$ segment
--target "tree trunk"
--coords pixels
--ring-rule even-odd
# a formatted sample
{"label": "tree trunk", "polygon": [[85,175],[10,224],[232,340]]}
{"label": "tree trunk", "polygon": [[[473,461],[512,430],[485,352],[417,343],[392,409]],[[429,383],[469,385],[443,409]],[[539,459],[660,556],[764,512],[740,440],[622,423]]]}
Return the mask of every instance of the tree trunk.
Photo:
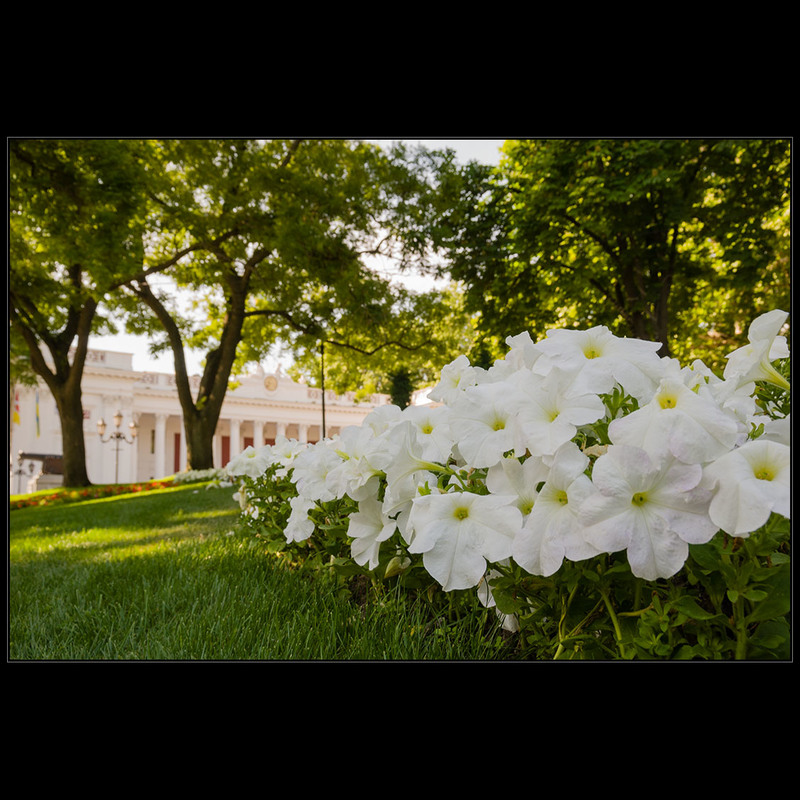
{"label": "tree trunk", "polygon": [[190,415],[184,415],[184,428],[186,437],[187,457],[188,468],[196,470],[204,470],[213,468],[213,439],[220,412],[212,417],[206,413],[198,413]]}
{"label": "tree trunk", "polygon": [[208,352],[196,399],[192,397],[186,364],[181,333],[175,321],[164,306],[152,292],[146,281],[140,282],[134,289],[156,314],[167,333],[174,356],[176,385],[183,414],[187,451],[187,466],[194,470],[213,469],[213,438],[222,408],[242,331],[249,273],[249,268],[242,278],[231,272],[227,302],[228,312],[225,318],[219,347]]}
{"label": "tree trunk", "polygon": [[[86,465],[86,454],[83,430],[83,416],[81,384],[92,321],[96,311],[96,301],[90,300],[80,309],[70,308],[67,326],[59,335],[37,335],[33,326],[29,326],[21,316],[12,309],[12,324],[16,324],[28,347],[33,372],[42,378],[55,398],[59,414],[62,433],[63,485],[73,487],[90,486]],[[47,362],[41,348],[42,343],[46,345],[53,360],[52,368]],[[72,363],[68,360],[73,341],[75,345]]]}
{"label": "tree trunk", "polygon": [[663,278],[654,310],[657,341],[662,345],[657,354],[662,357],[669,357],[671,353],[669,342],[669,299],[671,288],[671,275]]}
{"label": "tree trunk", "polygon": [[86,454],[83,427],[83,412],[80,385],[80,381],[68,380],[53,392],[59,412],[62,436],[63,474],[63,485],[70,487],[79,487],[91,485],[86,468]]}

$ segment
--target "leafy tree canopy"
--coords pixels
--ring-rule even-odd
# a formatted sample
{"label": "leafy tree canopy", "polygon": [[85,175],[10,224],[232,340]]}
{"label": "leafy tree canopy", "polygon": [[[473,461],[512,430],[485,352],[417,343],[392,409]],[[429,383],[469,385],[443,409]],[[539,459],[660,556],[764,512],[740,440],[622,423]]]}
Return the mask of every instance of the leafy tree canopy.
{"label": "leafy tree canopy", "polygon": [[[410,325],[409,298],[370,268],[369,259],[388,258],[401,269],[430,265],[431,252],[423,232],[431,219],[428,200],[437,189],[431,160],[348,140],[177,140],[152,143],[152,172],[166,177],[148,194],[158,214],[145,239],[144,270],[127,284],[128,329],[151,337],[155,349],[170,347],[175,357],[177,386],[183,409],[190,463],[200,469],[211,459],[211,439],[230,378],[249,361],[260,361],[278,342],[302,350],[328,343],[362,353],[387,348],[418,349],[430,338],[424,325]],[[207,352],[199,387],[192,394],[185,369],[185,347]],[[192,293],[194,306],[189,312],[178,304],[174,286]],[[172,257],[168,272],[162,267]]]}
{"label": "leafy tree canopy", "polygon": [[16,139],[9,142],[9,285],[10,321],[15,333],[12,342],[24,341],[31,369],[47,383],[55,398],[61,421],[65,485],[87,485],[80,386],[89,335],[108,324],[107,317],[97,313],[100,302],[127,276],[140,269],[143,254],[142,235],[147,214],[146,198],[139,189],[143,176],[143,151],[147,144],[102,140],[38,140]]}
{"label": "leafy tree canopy", "polygon": [[[357,399],[364,399],[375,393],[391,393],[397,375],[410,382],[412,391],[437,382],[442,367],[462,353],[470,352],[476,338],[473,322],[465,310],[463,293],[453,284],[444,289],[417,293],[396,286],[391,291],[392,304],[374,305],[369,325],[363,326],[363,321],[348,315],[334,320],[325,333],[324,365],[325,369],[325,386],[338,392],[354,391]],[[314,386],[320,386],[322,362],[319,339],[300,331],[291,345],[296,358],[288,373]]]}
{"label": "leafy tree canopy", "polygon": [[524,329],[539,337],[550,327],[606,325],[616,333],[661,341],[664,353],[705,355],[713,348],[715,329],[727,329],[733,319],[742,324],[763,309],[759,303],[778,300],[788,310],[788,276],[785,255],[790,168],[788,140],[678,139],[508,140],[498,170],[463,176],[462,203],[450,216],[438,242],[447,254],[449,273],[468,284],[471,308],[480,316],[480,325],[489,340],[497,342]]}

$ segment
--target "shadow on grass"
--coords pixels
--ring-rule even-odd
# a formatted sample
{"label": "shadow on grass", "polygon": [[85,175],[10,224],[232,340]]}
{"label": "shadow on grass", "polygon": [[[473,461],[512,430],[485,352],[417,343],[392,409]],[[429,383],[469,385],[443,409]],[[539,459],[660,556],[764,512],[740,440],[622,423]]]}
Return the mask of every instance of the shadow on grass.
{"label": "shadow on grass", "polygon": [[72,562],[104,560],[112,560],[152,552],[162,546],[174,548],[183,541],[190,541],[231,528],[239,518],[239,507],[232,498],[233,488],[200,489],[187,486],[160,492],[110,497],[61,506],[21,509],[10,515],[11,563],[18,564],[37,562],[41,564],[67,559]]}

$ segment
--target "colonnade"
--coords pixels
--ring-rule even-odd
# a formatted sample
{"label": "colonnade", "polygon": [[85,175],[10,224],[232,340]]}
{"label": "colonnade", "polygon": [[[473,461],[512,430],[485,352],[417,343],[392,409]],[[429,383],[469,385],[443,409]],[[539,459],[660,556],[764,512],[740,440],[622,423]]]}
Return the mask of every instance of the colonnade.
{"label": "colonnade", "polygon": [[[223,467],[251,444],[256,447],[274,442],[280,435],[302,442],[317,441],[320,437],[320,426],[308,423],[291,423],[284,421],[266,421],[232,417],[220,419],[212,441],[213,462],[215,467]],[[186,440],[182,416],[155,412],[152,431],[151,458],[140,452],[141,462],[148,462],[150,475],[138,477],[157,478],[187,469],[187,455]],[[334,427],[327,431],[328,435],[338,432],[339,428]],[[143,442],[143,447],[147,449],[147,442]]]}

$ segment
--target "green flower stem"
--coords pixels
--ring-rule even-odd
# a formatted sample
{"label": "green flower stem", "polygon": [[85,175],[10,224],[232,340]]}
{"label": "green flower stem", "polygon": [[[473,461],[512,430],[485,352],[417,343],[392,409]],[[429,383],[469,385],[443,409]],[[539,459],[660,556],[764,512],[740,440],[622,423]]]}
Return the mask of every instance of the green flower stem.
{"label": "green flower stem", "polygon": [[563,634],[563,625],[570,605],[577,590],[577,583],[570,593],[569,597],[565,600],[562,594],[561,599],[562,610],[558,626],[558,634],[559,644],[554,657],[556,661],[564,649],[563,642],[566,638]]}
{"label": "green flower stem", "polygon": [[565,635],[563,633],[563,625],[567,613],[578,587],[576,584],[565,604],[562,597],[562,612],[558,628],[559,643],[555,654],[553,660],[557,660],[563,652],[565,648],[563,642],[570,639],[580,631],[593,617],[602,604],[602,600],[597,603],[585,616],[578,624]]}
{"label": "green flower stem", "polygon": [[736,641],[735,660],[746,660],[748,638],[747,635],[747,628],[745,618],[744,597],[740,594],[734,606],[734,617],[737,637]]}
{"label": "green flower stem", "polygon": [[617,616],[614,610],[607,592],[605,590],[601,590],[601,596],[604,602],[614,628],[620,654],[622,658],[625,658],[625,650],[622,641],[622,634]]}
{"label": "green flower stem", "polygon": [[653,609],[653,605],[651,604],[647,606],[636,611],[626,612],[621,612],[616,616],[621,617],[640,617],[648,611]]}

